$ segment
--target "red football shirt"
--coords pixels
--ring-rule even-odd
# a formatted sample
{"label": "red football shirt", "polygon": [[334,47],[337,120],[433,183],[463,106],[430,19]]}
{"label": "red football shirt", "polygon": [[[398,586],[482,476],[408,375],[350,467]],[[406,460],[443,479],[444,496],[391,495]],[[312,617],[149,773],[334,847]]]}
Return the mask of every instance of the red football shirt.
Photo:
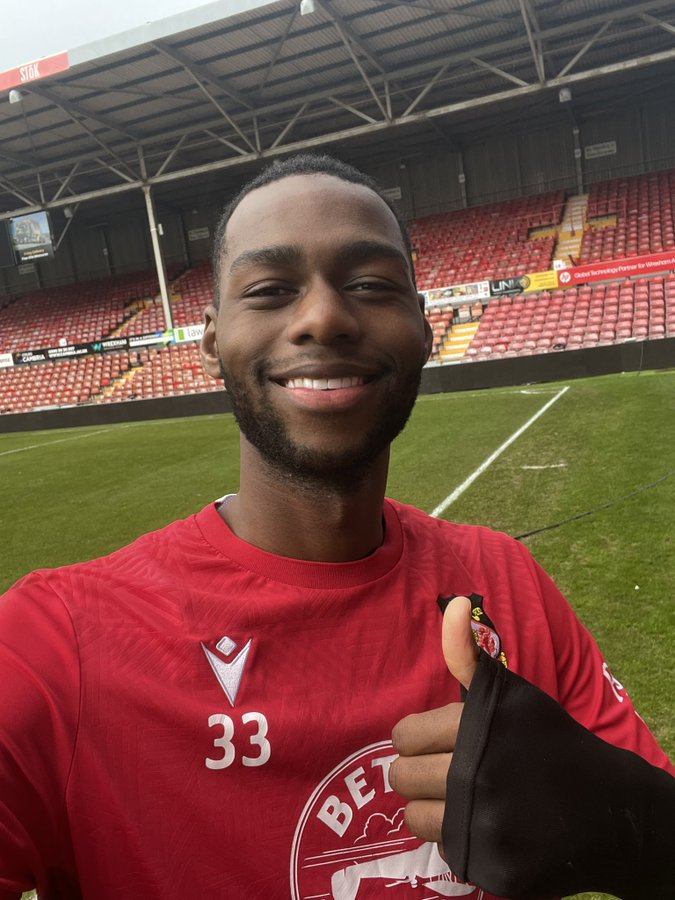
{"label": "red football shirt", "polygon": [[7,900],[36,885],[44,897],[95,900],[183,900],[195,898],[332,898],[336,900],[490,896],[452,876],[433,846],[410,836],[402,822],[403,801],[388,786],[392,727],[402,716],[459,700],[459,686],[446,669],[441,651],[438,595],[473,594],[475,635],[487,650],[558,700],[573,716],[601,737],[667,768],[667,760],[565,600],[521,544],[486,529],[448,524],[397,503],[385,502],[386,542],[367,559],[337,565],[291,560],[260,551],[235,537],[213,505],[99,560],[27,576],[0,601],[0,900]]}

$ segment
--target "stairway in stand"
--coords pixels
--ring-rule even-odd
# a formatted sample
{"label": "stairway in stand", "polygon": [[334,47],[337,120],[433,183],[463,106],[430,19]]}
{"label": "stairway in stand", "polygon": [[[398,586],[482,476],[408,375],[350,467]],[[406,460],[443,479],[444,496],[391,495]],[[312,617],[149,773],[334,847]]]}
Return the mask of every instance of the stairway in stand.
{"label": "stairway in stand", "polygon": [[443,346],[439,354],[440,360],[443,362],[459,361],[463,358],[477,331],[479,326],[479,322],[469,322],[469,323],[453,325],[446,338]]}
{"label": "stairway in stand", "polygon": [[558,240],[554,252],[554,258],[563,260],[566,265],[573,266],[577,264],[581,254],[581,247],[587,223],[588,193],[571,197],[567,202],[558,235]]}

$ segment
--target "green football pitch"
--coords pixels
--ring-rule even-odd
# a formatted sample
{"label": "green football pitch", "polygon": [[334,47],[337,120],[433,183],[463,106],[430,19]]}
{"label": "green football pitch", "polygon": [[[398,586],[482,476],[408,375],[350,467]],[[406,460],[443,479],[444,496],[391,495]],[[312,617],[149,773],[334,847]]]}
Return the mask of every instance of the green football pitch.
{"label": "green football pitch", "polygon": [[[635,373],[537,386],[421,397],[405,432],[394,445],[388,495],[456,521],[484,524],[516,536],[546,528],[524,539],[596,637],[614,673],[631,694],[637,707],[669,754],[675,754],[675,687],[671,658],[675,622],[675,371]],[[140,534],[197,510],[214,498],[238,488],[238,434],[231,415],[211,416],[66,430],[0,435],[1,587],[5,588],[28,570],[84,560],[117,548]]]}

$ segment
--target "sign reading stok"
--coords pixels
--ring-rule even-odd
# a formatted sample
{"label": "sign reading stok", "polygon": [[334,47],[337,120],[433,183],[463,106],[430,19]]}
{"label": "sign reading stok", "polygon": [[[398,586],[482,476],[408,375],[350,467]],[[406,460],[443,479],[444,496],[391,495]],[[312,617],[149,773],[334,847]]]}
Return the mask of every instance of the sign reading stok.
{"label": "sign reading stok", "polygon": [[70,65],[67,52],[62,52],[23,65],[0,73],[0,91],[11,89],[69,69]]}

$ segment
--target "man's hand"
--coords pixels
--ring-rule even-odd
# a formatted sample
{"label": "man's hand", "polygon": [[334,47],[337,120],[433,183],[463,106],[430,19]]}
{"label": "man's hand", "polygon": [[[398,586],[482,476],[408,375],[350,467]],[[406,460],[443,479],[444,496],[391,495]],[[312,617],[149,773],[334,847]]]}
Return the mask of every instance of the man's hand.
{"label": "man's hand", "polygon": [[[445,801],[448,769],[451,762],[463,707],[463,703],[454,703],[422,713],[410,715],[400,721],[393,730],[392,740],[399,757],[391,766],[389,776],[391,784],[395,791],[410,801],[406,809],[406,824],[412,833],[427,841],[440,843]],[[477,667],[477,649],[471,629],[471,604],[467,597],[456,597],[449,604],[443,617],[442,634],[443,653],[449,670],[467,690]]]}
{"label": "man's hand", "polygon": [[450,603],[443,618],[443,651],[449,670],[469,691],[466,701],[404,718],[393,730],[393,744],[400,755],[390,768],[391,787],[408,800],[405,819],[410,830],[422,839],[442,845],[444,857],[455,874],[497,896],[523,900],[539,900],[598,889],[626,900],[670,900],[675,896],[675,856],[671,851],[675,824],[675,778],[631,752],[606,743],[575,721],[554,699],[483,652],[477,657],[470,624],[470,602],[461,596]]}

